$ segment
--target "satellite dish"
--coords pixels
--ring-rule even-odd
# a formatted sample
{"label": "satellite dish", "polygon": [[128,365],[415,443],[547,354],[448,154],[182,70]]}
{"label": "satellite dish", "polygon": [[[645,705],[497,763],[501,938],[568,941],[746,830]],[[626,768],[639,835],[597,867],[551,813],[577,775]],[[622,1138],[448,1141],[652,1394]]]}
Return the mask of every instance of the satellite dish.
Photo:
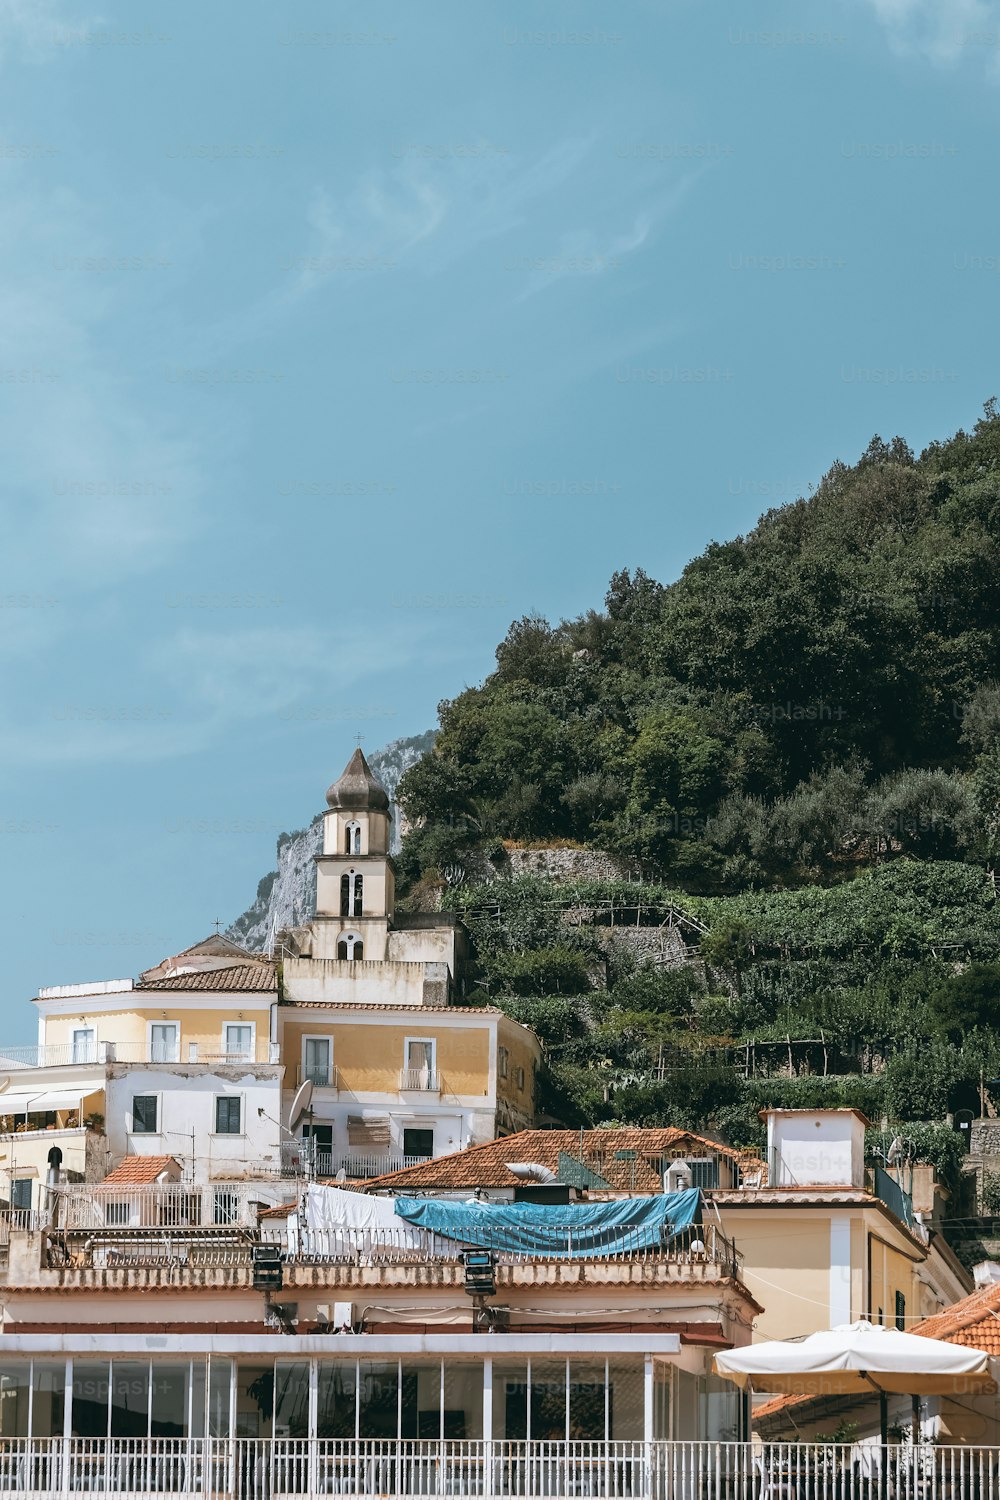
{"label": "satellite dish", "polygon": [[306,1113],[310,1110],[314,1086],[312,1081],[307,1079],[299,1087],[292,1101],[289,1118],[289,1129],[293,1131]]}
{"label": "satellite dish", "polygon": [[895,1136],[891,1143],[886,1157],[887,1165],[894,1166],[898,1164],[904,1154],[904,1143],[901,1137]]}
{"label": "satellite dish", "polygon": [[335,1179],[337,1183],[346,1183],[347,1177],[346,1169],[342,1166],[338,1171]]}

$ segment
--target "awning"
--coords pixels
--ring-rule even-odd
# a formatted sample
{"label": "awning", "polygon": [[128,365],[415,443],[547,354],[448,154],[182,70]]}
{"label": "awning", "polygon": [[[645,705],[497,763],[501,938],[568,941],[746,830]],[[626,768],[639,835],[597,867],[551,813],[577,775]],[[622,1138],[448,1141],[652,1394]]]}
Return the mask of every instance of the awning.
{"label": "awning", "polygon": [[83,1097],[95,1090],[91,1089],[72,1091],[42,1091],[36,1090],[0,1090],[0,1115],[7,1114],[11,1115],[79,1109]]}

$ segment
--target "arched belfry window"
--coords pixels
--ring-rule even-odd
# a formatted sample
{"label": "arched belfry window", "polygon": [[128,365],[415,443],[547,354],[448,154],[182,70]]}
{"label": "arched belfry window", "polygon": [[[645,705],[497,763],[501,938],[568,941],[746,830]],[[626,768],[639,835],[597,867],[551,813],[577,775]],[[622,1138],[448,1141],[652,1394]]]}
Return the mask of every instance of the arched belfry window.
{"label": "arched belfry window", "polygon": [[355,820],[347,824],[345,828],[345,851],[348,855],[361,853],[361,823]]}
{"label": "arched belfry window", "polygon": [[363,874],[352,869],[341,876],[341,916],[363,916]]}
{"label": "arched belfry window", "polygon": [[361,960],[363,956],[363,940],[359,935],[352,933],[345,933],[338,938],[337,953],[338,959],[352,961]]}

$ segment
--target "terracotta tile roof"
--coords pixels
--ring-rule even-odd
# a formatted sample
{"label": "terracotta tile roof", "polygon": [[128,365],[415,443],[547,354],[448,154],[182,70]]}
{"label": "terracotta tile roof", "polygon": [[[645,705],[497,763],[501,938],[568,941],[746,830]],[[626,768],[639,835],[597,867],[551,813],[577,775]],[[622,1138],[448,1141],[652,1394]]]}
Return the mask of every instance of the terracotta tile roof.
{"label": "terracotta tile roof", "polygon": [[[293,999],[286,999],[283,1004],[300,1009],[378,1011],[417,1011],[427,1015],[429,1019],[445,1014],[472,1014],[493,1016],[505,1014],[497,1007],[487,1006],[459,1006],[455,1005],[431,1006],[418,1003],[375,1002],[359,1001],[309,1001]],[[512,1025],[523,1025],[512,1021]]]}
{"label": "terracotta tile roof", "polygon": [[[940,1340],[983,1351],[993,1356],[1000,1356],[1000,1282],[979,1289],[960,1301],[912,1327],[909,1331],[916,1335]],[[754,1409],[754,1422],[787,1412],[817,1400],[814,1395],[778,1396]]]}
{"label": "terracotta tile roof", "polygon": [[180,1171],[180,1164],[171,1155],[161,1156],[125,1156],[104,1180],[103,1184],[149,1185],[156,1182],[160,1175],[173,1167]]}
{"label": "terracotta tile roof", "polygon": [[[616,1188],[643,1193],[662,1192],[660,1161],[667,1155],[712,1152],[735,1160],[737,1151],[677,1128],[619,1128],[584,1130],[528,1130],[368,1181],[367,1188],[398,1188],[402,1191],[419,1188],[514,1187],[521,1181],[508,1170],[506,1162],[536,1162],[558,1173],[561,1155],[571,1156]],[[615,1160],[616,1152],[637,1152],[636,1160]]]}
{"label": "terracotta tile roof", "polygon": [[244,964],[237,964],[210,970],[198,970],[150,980],[140,979],[136,986],[138,990],[173,991],[210,991],[277,992],[276,966],[271,962],[253,962]]}

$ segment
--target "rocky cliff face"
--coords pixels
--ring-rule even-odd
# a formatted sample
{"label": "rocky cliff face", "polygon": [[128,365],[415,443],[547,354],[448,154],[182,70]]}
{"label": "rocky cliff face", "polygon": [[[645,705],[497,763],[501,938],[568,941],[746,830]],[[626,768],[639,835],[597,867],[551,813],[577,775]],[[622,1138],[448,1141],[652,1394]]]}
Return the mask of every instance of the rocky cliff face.
{"label": "rocky cliff face", "polygon": [[[226,936],[252,952],[268,949],[275,931],[309,921],[315,910],[315,871],[313,856],[320,851],[322,835],[322,816],[320,812],[307,828],[291,833],[282,833],[277,840],[277,868],[259,882],[255,902],[226,930]],[[393,819],[392,850],[398,852],[400,837],[395,793],[403,774],[434,746],[435,732],[429,731],[422,735],[395,740],[381,750],[367,756],[370,765],[391,798]]]}

